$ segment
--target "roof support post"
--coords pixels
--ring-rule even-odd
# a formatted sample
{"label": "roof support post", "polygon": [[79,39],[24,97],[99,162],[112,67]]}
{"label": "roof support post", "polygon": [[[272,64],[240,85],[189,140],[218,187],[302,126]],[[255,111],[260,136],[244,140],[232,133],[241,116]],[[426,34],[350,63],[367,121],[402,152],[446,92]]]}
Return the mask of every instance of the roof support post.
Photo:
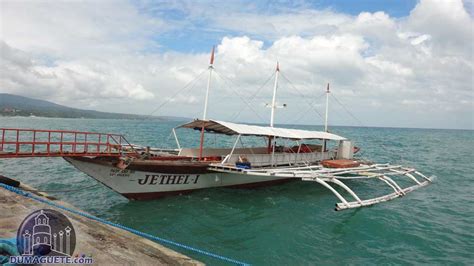
{"label": "roof support post", "polygon": [[239,134],[237,137],[235,142],[232,148],[230,155],[232,155],[236,147],[236,146],[240,139],[241,135]]}
{"label": "roof support post", "polygon": [[272,149],[272,136],[270,136],[268,137],[268,141],[267,152],[270,153],[271,153]]}
{"label": "roof support post", "polygon": [[202,159],[203,149],[204,138],[205,122],[203,122],[201,130],[200,142],[199,157],[199,161],[203,160]]}
{"label": "roof support post", "polygon": [[182,149],[181,148],[176,132],[174,127],[172,130],[172,134],[173,133],[178,149]]}
{"label": "roof support post", "polygon": [[231,152],[227,157],[226,155],[227,160],[230,159],[234,152],[237,144],[239,141],[241,136],[240,133],[237,137],[235,142],[231,150]]}
{"label": "roof support post", "polygon": [[272,150],[271,157],[271,166],[274,166],[274,160],[276,141],[276,137],[275,137],[271,140],[273,140]]}
{"label": "roof support post", "polygon": [[324,152],[326,148],[326,140],[323,140],[323,143],[321,147],[321,161],[324,160]]}
{"label": "roof support post", "polygon": [[299,141],[297,139],[296,141],[296,145],[297,143],[298,147],[295,157],[295,165],[298,161],[298,158],[300,153],[301,147],[301,145]]}

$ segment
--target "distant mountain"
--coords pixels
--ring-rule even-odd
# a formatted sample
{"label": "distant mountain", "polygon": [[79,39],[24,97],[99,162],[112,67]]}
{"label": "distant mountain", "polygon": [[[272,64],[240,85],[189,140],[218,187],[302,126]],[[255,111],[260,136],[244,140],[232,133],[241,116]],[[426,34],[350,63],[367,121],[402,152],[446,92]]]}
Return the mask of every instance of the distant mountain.
{"label": "distant mountain", "polygon": [[190,120],[186,118],[166,116],[151,116],[118,113],[102,112],[91,110],[86,110],[73,108],[46,101],[10,94],[0,93],[0,116],[34,116],[47,117],[70,118],[87,118],[110,119],[143,119],[148,118],[160,120]]}

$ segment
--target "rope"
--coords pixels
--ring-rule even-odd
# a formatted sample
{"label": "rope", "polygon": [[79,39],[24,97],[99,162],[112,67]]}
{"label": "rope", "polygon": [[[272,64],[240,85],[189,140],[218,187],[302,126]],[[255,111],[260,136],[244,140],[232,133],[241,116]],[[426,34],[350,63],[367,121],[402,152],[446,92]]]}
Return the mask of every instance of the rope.
{"label": "rope", "polygon": [[[308,115],[309,111],[313,108],[313,105],[309,105],[311,106],[306,110],[304,110],[300,113],[301,115],[292,123],[296,124]],[[325,92],[321,94],[314,98],[317,99],[318,99],[322,97],[327,93]]]}
{"label": "rope", "polygon": [[359,125],[363,127],[368,127],[363,124],[365,123],[363,123],[351,112],[332,94],[334,93],[330,93],[331,97],[333,97],[338,104],[351,116],[358,124],[359,122]]}
{"label": "rope", "polygon": [[[334,94],[335,93],[331,92],[330,95],[342,108],[345,112],[349,114],[350,117],[354,119],[356,123],[358,123],[360,127],[365,127],[365,128],[369,127],[367,126],[360,120],[350,111],[340,102]],[[367,160],[369,159],[364,157],[365,153],[365,150],[363,150],[357,155],[363,160]],[[383,147],[383,144],[382,145]]]}
{"label": "rope", "polygon": [[73,192],[82,190],[90,188],[97,187],[99,186],[99,184],[95,184],[93,185],[84,187],[76,189],[64,190],[35,190],[23,189],[24,191],[33,192],[40,192],[48,193],[53,192],[57,193],[62,192]]}
{"label": "rope", "polygon": [[17,256],[19,255],[18,250],[16,244],[16,238],[11,238],[13,239],[0,239],[0,265],[11,265],[6,263],[10,262],[9,261],[9,256]]}
{"label": "rope", "polygon": [[1,183],[0,182],[0,187],[17,194],[60,209],[98,222],[118,228],[135,234],[142,237],[157,241],[158,242],[195,252],[199,254],[204,255],[227,262],[238,265],[248,265],[250,264],[233,259],[229,258],[216,254],[190,246],[166,239],[142,232],[132,228],[124,226],[120,224],[112,222],[106,220],[81,211],[66,207],[50,201],[41,197],[32,194],[21,189],[17,188]]}
{"label": "rope", "polygon": [[139,120],[136,126],[140,125],[147,122],[152,119],[155,118],[153,115],[155,113],[159,110],[164,106],[173,100],[178,94],[186,92],[194,87],[203,74],[207,71],[207,69],[202,71],[195,77],[184,86],[176,91],[171,97],[167,98],[156,108],[151,112],[149,114],[145,115],[143,120]]}
{"label": "rope", "polygon": [[310,100],[302,94],[290,80],[280,71],[280,74],[292,87],[306,102],[318,115],[321,119],[324,119],[322,115],[318,110],[314,108]]}
{"label": "rope", "polygon": [[[338,99],[332,92],[331,94],[330,94],[332,97],[354,120],[360,125],[358,126],[367,128],[369,127],[366,125],[354,115],[351,111],[347,109],[345,105],[340,101]],[[404,158],[402,153],[398,153],[398,154],[400,157],[400,162],[406,162],[406,160]],[[380,145],[386,150],[390,150],[388,147],[381,142],[381,143],[378,144]],[[365,152],[363,149],[359,156],[363,159],[368,159],[363,157],[365,153]]]}
{"label": "rope", "polygon": [[168,98],[150,113],[146,116],[149,118],[152,118],[152,115],[160,109],[165,105],[171,101],[179,94],[185,90],[186,88],[190,89],[190,88],[194,87],[195,83],[193,86],[189,87],[191,85],[201,77],[207,70],[207,69],[199,73],[194,79],[189,82],[183,87],[176,91],[176,93],[172,95],[172,96]]}
{"label": "rope", "polygon": [[[275,72],[272,72],[272,73],[255,92],[255,93],[250,96],[251,99],[255,99],[257,95],[270,80],[275,76]],[[235,84],[233,81],[232,82]]]}
{"label": "rope", "polygon": [[[250,110],[254,112],[255,114],[260,120],[265,121],[259,114],[259,113],[255,111],[249,102],[248,102],[235,90],[230,86],[228,87],[246,104]],[[227,80],[228,80],[233,83],[234,82],[229,79],[227,79],[218,72],[216,70],[215,72],[219,78],[220,77],[228,86]],[[240,114],[243,109],[241,109],[236,116],[231,120],[235,121]],[[258,93],[260,90],[260,89],[256,92]],[[250,97],[251,100],[254,97]],[[256,95],[256,94],[257,93],[253,94]]]}

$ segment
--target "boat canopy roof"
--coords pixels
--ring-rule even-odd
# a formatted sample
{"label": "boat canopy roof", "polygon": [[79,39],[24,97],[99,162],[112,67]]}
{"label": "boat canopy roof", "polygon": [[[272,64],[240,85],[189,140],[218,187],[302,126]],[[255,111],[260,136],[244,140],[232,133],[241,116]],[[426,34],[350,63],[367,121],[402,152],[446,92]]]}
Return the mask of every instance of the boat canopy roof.
{"label": "boat canopy roof", "polygon": [[279,137],[289,139],[310,139],[341,140],[345,140],[346,138],[333,134],[325,132],[283,128],[259,126],[254,125],[240,124],[214,120],[203,120],[197,119],[177,127],[180,128],[189,128],[197,130],[201,130],[203,126],[206,131],[220,134],[233,135],[260,136]]}

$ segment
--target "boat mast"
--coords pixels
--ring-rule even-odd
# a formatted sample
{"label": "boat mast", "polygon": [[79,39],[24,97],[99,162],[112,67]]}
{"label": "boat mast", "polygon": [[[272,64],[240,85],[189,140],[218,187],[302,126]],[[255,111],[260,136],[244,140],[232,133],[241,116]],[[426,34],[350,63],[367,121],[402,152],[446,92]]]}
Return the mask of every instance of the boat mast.
{"label": "boat mast", "polygon": [[327,84],[326,97],[326,102],[325,119],[325,126],[324,128],[325,132],[328,132],[328,113],[329,97],[330,90],[329,87],[329,83]]}
{"label": "boat mast", "polygon": [[[325,116],[325,120],[324,131],[327,132],[328,132],[328,123],[329,99],[330,88],[329,87],[329,83],[327,84],[326,95],[326,105]],[[322,152],[326,151],[327,144],[327,140],[324,140],[323,143]]]}
{"label": "boat mast", "polygon": [[212,74],[214,59],[215,46],[213,46],[212,49],[211,53],[210,62],[208,69],[209,69],[209,74],[206,91],[205,101],[203,115],[203,122],[201,130],[200,143],[199,156],[199,160],[203,159],[202,158],[203,150],[204,137],[205,125],[205,121],[207,117],[208,100],[211,82]]}
{"label": "boat mast", "polygon": [[277,62],[276,70],[275,81],[273,91],[273,95],[271,109],[271,113],[270,126],[273,127],[274,125],[274,119],[275,109],[277,108],[276,103],[276,96],[278,84],[278,79],[280,70],[279,69],[279,63]]}
{"label": "boat mast", "polygon": [[214,54],[215,48],[213,45],[211,53],[209,68],[208,66],[209,71],[209,75],[207,85],[205,100],[203,115],[203,120],[206,120],[207,116],[208,101],[210,88],[212,75],[214,59]]}
{"label": "boat mast", "polygon": [[[279,62],[277,61],[275,78],[275,82],[274,84],[272,101],[271,105],[266,106],[271,108],[271,112],[270,125],[272,127],[274,127],[274,121],[275,109],[277,108],[276,101],[276,96],[278,85],[278,79],[280,70],[279,67]],[[273,156],[275,145],[271,143],[274,142],[274,139],[275,138],[269,137],[268,142],[268,147],[267,149],[268,153],[272,153],[272,165],[273,163]]]}

